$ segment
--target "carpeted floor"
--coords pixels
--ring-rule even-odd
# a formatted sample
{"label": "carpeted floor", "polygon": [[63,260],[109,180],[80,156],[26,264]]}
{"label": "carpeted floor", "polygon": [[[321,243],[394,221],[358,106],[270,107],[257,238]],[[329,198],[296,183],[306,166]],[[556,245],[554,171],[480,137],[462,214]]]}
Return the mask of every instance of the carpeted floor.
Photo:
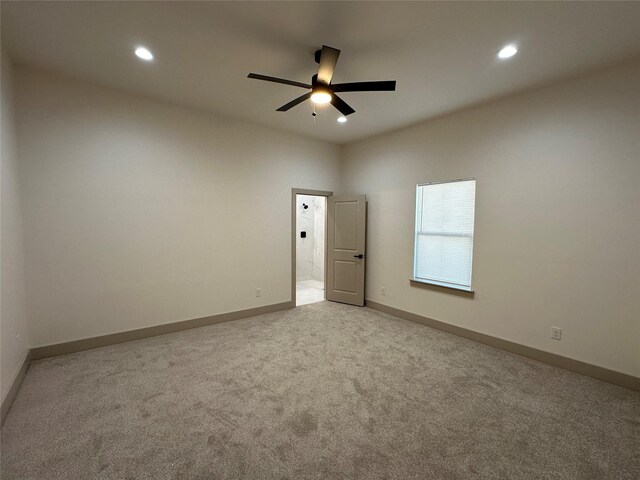
{"label": "carpeted floor", "polygon": [[640,479],[640,394],[491,348],[365,308],[322,302],[286,311],[34,362],[2,430],[2,479],[266,479],[613,479]]}

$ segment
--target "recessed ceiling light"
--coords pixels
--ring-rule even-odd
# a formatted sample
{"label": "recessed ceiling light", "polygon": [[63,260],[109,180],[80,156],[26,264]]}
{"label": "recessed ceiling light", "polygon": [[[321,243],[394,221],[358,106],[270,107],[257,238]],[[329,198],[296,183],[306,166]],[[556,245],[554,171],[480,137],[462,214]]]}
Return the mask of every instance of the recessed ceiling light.
{"label": "recessed ceiling light", "polygon": [[503,47],[497,54],[498,58],[503,59],[507,59],[513,57],[518,51],[517,47],[515,45],[511,44]]}
{"label": "recessed ceiling light", "polygon": [[316,89],[310,97],[311,101],[317,104],[326,104],[330,102],[332,98],[331,94],[328,90],[322,89]]}
{"label": "recessed ceiling light", "polygon": [[347,117],[343,116],[342,116],[337,119],[337,122],[342,123],[346,123],[347,121]]}
{"label": "recessed ceiling light", "polygon": [[143,47],[136,47],[135,52],[136,56],[143,60],[148,61],[150,61],[154,59],[153,55],[147,48]]}

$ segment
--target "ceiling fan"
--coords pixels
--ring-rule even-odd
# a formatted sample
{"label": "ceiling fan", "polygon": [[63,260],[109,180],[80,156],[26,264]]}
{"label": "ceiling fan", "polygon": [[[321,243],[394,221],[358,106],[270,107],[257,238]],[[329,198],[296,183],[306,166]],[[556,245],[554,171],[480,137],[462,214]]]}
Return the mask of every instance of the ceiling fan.
{"label": "ceiling fan", "polygon": [[376,81],[333,84],[331,82],[340,52],[340,50],[323,45],[321,50],[315,51],[315,61],[319,64],[318,73],[313,76],[310,84],[252,73],[247,74],[249,78],[295,86],[311,90],[276,110],[284,112],[308,99],[317,104],[325,104],[330,103],[346,117],[356,111],[335,94],[338,92],[387,91],[395,91],[396,81]]}

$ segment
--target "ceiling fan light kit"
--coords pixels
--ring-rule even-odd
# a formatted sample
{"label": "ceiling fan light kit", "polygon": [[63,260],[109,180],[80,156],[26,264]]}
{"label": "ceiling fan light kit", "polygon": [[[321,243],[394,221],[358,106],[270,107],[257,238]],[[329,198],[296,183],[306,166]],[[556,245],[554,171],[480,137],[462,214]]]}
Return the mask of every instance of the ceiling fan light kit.
{"label": "ceiling fan light kit", "polygon": [[313,92],[310,98],[313,103],[320,104],[326,104],[332,101],[332,95],[330,90],[322,87],[317,87],[312,90]]}
{"label": "ceiling fan light kit", "polygon": [[309,99],[315,104],[326,104],[331,103],[345,118],[356,111],[335,94],[338,92],[386,91],[395,91],[396,81],[378,81],[335,84],[331,83],[339,55],[340,50],[324,45],[321,50],[315,51],[315,60],[319,64],[318,73],[313,76],[310,84],[252,73],[248,73],[248,78],[266,81],[304,88],[310,91],[277,109],[284,112]]}

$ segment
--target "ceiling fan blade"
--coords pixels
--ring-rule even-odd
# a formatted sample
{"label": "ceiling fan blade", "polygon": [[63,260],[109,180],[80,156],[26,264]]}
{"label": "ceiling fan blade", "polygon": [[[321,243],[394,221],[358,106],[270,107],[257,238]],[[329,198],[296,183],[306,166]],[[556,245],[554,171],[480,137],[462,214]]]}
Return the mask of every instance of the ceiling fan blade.
{"label": "ceiling fan blade", "polygon": [[328,85],[330,84],[340,52],[340,50],[323,45],[321,52],[318,73],[318,82]]}
{"label": "ceiling fan blade", "polygon": [[331,89],[335,92],[381,91],[395,91],[396,85],[396,81],[372,81],[368,82],[360,82],[336,84],[331,85]]}
{"label": "ceiling fan blade", "polygon": [[253,73],[249,73],[247,78],[262,80],[277,83],[306,88],[310,89],[311,85],[300,82],[289,80],[258,74]]}
{"label": "ceiling fan blade", "polygon": [[337,109],[345,116],[348,116],[356,111],[345,102],[337,96],[338,95],[333,94],[331,100],[331,104]]}
{"label": "ceiling fan blade", "polygon": [[305,94],[278,108],[277,111],[281,111],[284,112],[299,104],[308,99],[311,97],[312,92],[309,92]]}

